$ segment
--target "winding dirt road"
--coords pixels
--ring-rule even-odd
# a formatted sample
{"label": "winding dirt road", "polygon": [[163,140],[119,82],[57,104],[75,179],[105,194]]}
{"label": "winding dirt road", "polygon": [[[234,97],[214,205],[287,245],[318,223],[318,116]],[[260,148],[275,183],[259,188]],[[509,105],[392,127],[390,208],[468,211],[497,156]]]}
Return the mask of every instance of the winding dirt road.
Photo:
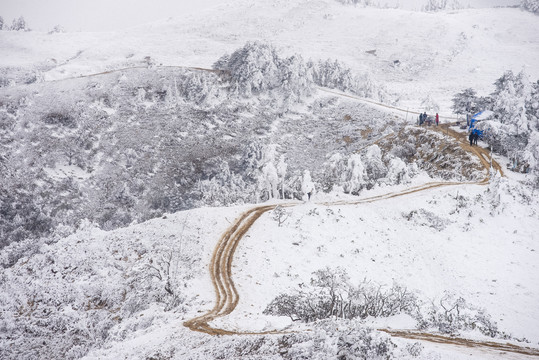
{"label": "winding dirt road", "polygon": [[[203,315],[184,322],[185,326],[194,331],[202,332],[213,335],[254,334],[282,334],[282,331],[257,332],[238,332],[217,328],[210,325],[211,321],[229,314],[236,308],[239,300],[239,295],[233,280],[231,271],[234,254],[240,241],[254,223],[265,213],[273,209],[279,205],[287,207],[295,206],[301,203],[290,203],[286,204],[263,205],[252,208],[240,215],[219,239],[212,256],[209,268],[216,298],[214,307]],[[491,168],[495,170],[503,176],[503,169],[495,160],[491,159],[488,150],[477,146],[470,146],[465,135],[450,128],[450,123],[437,127],[429,127],[430,130],[441,132],[454,138],[464,150],[473,153],[479,160],[485,170],[485,176],[483,180],[476,182],[432,182],[399,191],[352,201],[341,201],[320,203],[325,206],[344,205],[351,205],[374,202],[440,187],[469,184],[484,185],[488,184],[490,178]],[[407,330],[400,330],[378,329],[392,336],[439,343],[517,353],[526,355],[539,356],[539,349],[517,346],[509,343],[483,342],[466,339]],[[362,101],[363,99],[344,95]],[[404,111],[404,110],[391,107],[395,110]],[[386,105],[374,103],[378,105]]]}
{"label": "winding dirt road", "polygon": [[[233,258],[239,242],[260,216],[280,205],[286,207],[297,206],[299,203],[264,205],[254,207],[240,215],[221,237],[214,250],[209,267],[210,273],[216,296],[214,307],[203,315],[184,322],[185,326],[194,331],[215,335],[283,334],[283,331],[254,332],[239,332],[216,328],[210,325],[211,321],[229,314],[237,307],[239,296],[231,274]],[[457,132],[450,128],[450,122],[438,127],[431,126],[430,130],[442,132],[454,138],[463,149],[477,156],[486,172],[485,178],[478,182],[432,182],[409,188],[404,190],[352,201],[342,201],[321,203],[326,206],[343,205],[351,205],[374,202],[406,195],[439,187],[469,184],[485,185],[489,183],[491,167],[503,176],[503,169],[496,161],[491,159],[488,150],[477,146],[469,146],[467,139],[462,133]],[[520,347],[515,345],[492,342],[482,342],[466,339],[408,330],[400,330],[378,329],[392,336],[439,343],[517,353],[534,356],[539,356],[539,349]],[[418,112],[411,111],[351,95],[320,87],[319,90],[355,100],[401,113],[420,114]],[[124,68],[60,79],[46,82],[57,82],[76,79],[95,77],[127,70],[149,68],[145,66],[133,66]],[[181,68],[194,71],[202,71],[219,73],[219,70],[196,67],[174,66],[165,66],[159,65],[154,68]],[[450,117],[440,116],[441,119],[454,120]]]}

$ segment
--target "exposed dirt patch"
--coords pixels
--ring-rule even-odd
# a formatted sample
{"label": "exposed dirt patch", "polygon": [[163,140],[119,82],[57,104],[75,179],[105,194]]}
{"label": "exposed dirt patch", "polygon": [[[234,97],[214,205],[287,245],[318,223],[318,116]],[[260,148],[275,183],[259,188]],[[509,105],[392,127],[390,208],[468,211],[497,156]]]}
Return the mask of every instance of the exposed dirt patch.
{"label": "exposed dirt patch", "polygon": [[379,329],[377,330],[385,332],[393,336],[411,339],[420,340],[438,343],[455,345],[468,347],[487,348],[499,351],[510,352],[534,356],[539,356],[539,349],[518,346],[513,344],[507,343],[476,341],[462,338],[445,336],[436,334],[427,333],[405,330],[399,330]]}

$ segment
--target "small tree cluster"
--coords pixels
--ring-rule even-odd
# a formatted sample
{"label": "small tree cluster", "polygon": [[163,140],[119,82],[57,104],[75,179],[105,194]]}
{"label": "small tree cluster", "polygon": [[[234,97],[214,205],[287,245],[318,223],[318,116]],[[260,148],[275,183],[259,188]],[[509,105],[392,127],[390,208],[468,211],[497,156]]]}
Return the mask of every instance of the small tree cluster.
{"label": "small tree cluster", "polygon": [[312,80],[306,64],[299,55],[286,58],[280,57],[274,47],[268,44],[256,41],[246,43],[243,47],[228,55],[223,56],[214,64],[214,68],[224,71],[229,75],[229,79],[232,90],[243,96],[248,97],[277,89],[284,93],[285,97],[291,97],[296,101],[312,92]]}
{"label": "small tree cluster", "polygon": [[[16,31],[30,31],[30,30],[27,25],[26,21],[23,16],[18,17],[20,18],[14,18],[12,22],[11,26],[8,27],[7,30]],[[4,28],[3,19],[0,22],[2,24],[2,28]]]}
{"label": "small tree cluster", "polygon": [[225,55],[212,65],[214,69],[220,70],[228,75],[232,91],[246,97],[259,94],[263,92],[279,93],[283,96],[285,105],[299,101],[312,93],[315,85],[351,92],[364,97],[373,97],[385,101],[390,98],[386,90],[367,76],[356,76],[350,68],[337,60],[304,61],[300,55],[294,55],[290,57],[282,57],[272,45],[259,42],[248,42],[241,48],[229,55]]}
{"label": "small tree cluster", "polygon": [[494,119],[482,122],[478,127],[488,132],[488,141],[493,150],[507,156],[511,159],[513,168],[523,172],[536,171],[539,167],[539,151],[537,150],[539,142],[539,81],[532,83],[524,71],[515,75],[512,71],[508,71],[495,81],[495,91],[491,94],[492,100],[491,109],[494,113]]}
{"label": "small tree cluster", "polygon": [[411,171],[404,161],[398,157],[392,155],[382,156],[382,151],[378,145],[371,145],[360,154],[358,153],[347,156],[338,153],[331,156],[325,166],[324,182],[328,190],[334,187],[342,187],[343,191],[348,194],[357,195],[364,189],[370,189],[376,185],[382,183],[390,185],[405,183],[409,182],[411,177]]}

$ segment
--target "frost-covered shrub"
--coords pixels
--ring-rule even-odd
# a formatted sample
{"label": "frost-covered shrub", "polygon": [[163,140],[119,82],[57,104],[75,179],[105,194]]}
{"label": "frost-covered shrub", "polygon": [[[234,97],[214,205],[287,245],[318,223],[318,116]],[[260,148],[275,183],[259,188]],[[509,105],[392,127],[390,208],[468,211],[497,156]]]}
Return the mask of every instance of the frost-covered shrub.
{"label": "frost-covered shrub", "polygon": [[204,340],[204,345],[200,346],[195,349],[190,349],[187,357],[191,359],[240,359],[253,360],[257,359],[313,360],[342,359],[369,359],[379,360],[398,357],[399,351],[389,335],[365,327],[357,321],[351,320],[325,320],[312,323],[309,331],[295,332],[278,335],[256,335],[229,336],[222,338],[213,338]]}
{"label": "frost-covered shrub", "polygon": [[449,220],[443,218],[438,216],[432,212],[424,209],[420,209],[418,210],[414,210],[406,214],[403,214],[403,217],[410,221],[415,225],[423,226],[427,226],[432,228],[438,231],[442,231],[449,224]]}
{"label": "frost-covered shrub", "polygon": [[292,294],[281,294],[272,301],[264,311],[265,314],[288,316],[294,321],[310,322],[335,317],[344,319],[365,318],[369,316],[378,317],[386,317],[401,313],[413,314],[417,309],[417,299],[415,295],[399,285],[394,285],[385,291],[381,286],[364,281],[357,286],[350,284],[348,275],[345,270],[340,268],[334,269],[327,269],[315,271],[309,287],[305,286]]}
{"label": "frost-covered shrub", "polygon": [[59,125],[67,127],[71,127],[71,128],[76,126],[76,122],[70,114],[59,112],[51,112],[43,117],[43,121],[47,124],[52,125]]}
{"label": "frost-covered shrub", "polygon": [[461,331],[476,330],[487,336],[494,337],[508,337],[505,333],[499,331],[497,325],[485,311],[469,304],[461,297],[457,297],[453,294],[445,293],[440,299],[438,304],[432,303],[425,317],[419,320],[419,328],[423,329],[430,328],[435,328],[442,333],[456,335]]}

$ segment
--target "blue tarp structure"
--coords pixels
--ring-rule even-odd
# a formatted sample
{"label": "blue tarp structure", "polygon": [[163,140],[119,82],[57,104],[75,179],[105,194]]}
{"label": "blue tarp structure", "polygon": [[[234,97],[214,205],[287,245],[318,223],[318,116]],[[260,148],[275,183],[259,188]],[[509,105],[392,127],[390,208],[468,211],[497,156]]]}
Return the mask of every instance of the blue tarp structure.
{"label": "blue tarp structure", "polygon": [[472,116],[470,123],[469,130],[473,132],[477,132],[479,134],[479,138],[482,139],[484,135],[484,130],[482,130],[476,129],[476,123],[479,121],[489,118],[493,113],[492,111],[480,111]]}

